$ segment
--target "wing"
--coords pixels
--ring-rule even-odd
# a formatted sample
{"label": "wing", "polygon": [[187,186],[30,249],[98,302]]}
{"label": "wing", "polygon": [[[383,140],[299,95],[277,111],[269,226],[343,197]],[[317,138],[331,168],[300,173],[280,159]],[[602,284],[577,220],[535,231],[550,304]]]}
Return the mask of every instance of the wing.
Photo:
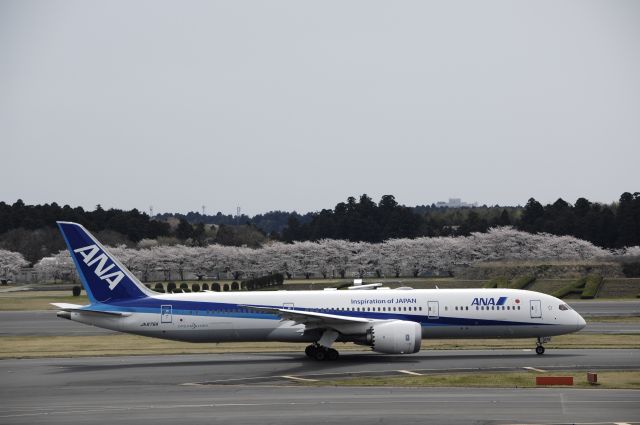
{"label": "wing", "polygon": [[251,305],[242,305],[241,307],[250,309],[261,312],[267,312],[278,316],[284,321],[293,321],[294,323],[304,325],[307,330],[316,329],[333,329],[344,334],[357,334],[364,333],[370,328],[372,324],[380,320],[374,319],[369,319],[309,311],[272,307],[267,307]]}

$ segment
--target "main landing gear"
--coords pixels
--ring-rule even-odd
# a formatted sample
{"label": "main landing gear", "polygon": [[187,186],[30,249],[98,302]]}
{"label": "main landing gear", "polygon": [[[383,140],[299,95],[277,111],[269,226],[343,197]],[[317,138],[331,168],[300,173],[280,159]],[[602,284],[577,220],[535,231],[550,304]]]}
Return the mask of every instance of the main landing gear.
{"label": "main landing gear", "polygon": [[338,359],[339,355],[338,351],[332,348],[331,345],[335,342],[339,335],[335,330],[327,329],[323,333],[321,338],[315,343],[306,347],[305,354],[309,357],[319,361],[327,360],[334,361]]}
{"label": "main landing gear", "polygon": [[537,355],[542,355],[545,353],[545,349],[543,345],[543,344],[548,342],[552,339],[549,337],[538,337],[537,340],[536,344],[536,348],[535,350]]}
{"label": "main landing gear", "polygon": [[321,346],[317,344],[313,344],[305,347],[305,354],[309,357],[318,361],[328,360],[333,361],[337,360],[339,356],[339,352],[333,348],[329,348]]}

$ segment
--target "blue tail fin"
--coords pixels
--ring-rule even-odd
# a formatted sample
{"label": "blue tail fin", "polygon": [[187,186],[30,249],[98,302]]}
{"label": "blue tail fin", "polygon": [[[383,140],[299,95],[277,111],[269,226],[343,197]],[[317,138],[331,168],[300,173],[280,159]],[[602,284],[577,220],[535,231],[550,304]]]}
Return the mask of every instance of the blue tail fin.
{"label": "blue tail fin", "polygon": [[79,274],[91,303],[106,303],[147,297],[149,292],[135,277],[132,273],[115,258],[81,225],[70,222],[57,222]]}

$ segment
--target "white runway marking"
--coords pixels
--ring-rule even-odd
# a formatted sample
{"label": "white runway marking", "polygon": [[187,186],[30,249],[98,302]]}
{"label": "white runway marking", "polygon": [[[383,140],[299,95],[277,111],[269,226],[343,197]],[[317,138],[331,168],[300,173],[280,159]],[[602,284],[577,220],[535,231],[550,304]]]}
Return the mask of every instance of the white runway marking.
{"label": "white runway marking", "polygon": [[[640,424],[639,422],[572,422],[569,424],[574,425],[629,425]],[[507,425],[545,425],[542,423],[513,423],[511,424],[504,424]],[[558,423],[558,425],[563,425],[563,423]]]}
{"label": "white runway marking", "polygon": [[[636,422],[572,422],[570,423],[565,424],[568,425],[629,425],[640,424],[640,423]],[[507,425],[545,425],[542,423],[513,423],[511,424],[504,424]],[[563,423],[559,423],[556,425],[564,425]]]}
{"label": "white runway marking", "polygon": [[546,370],[540,369],[532,367],[523,367],[523,369],[537,372],[541,372],[544,373],[548,371]]}
{"label": "white runway marking", "polygon": [[398,370],[398,372],[405,374],[411,375],[422,376],[424,375],[420,373],[407,370]]}
{"label": "white runway marking", "polygon": [[318,382],[318,380],[314,379],[304,378],[293,376],[289,376],[285,375],[280,377],[283,378],[297,381],[310,382]]}

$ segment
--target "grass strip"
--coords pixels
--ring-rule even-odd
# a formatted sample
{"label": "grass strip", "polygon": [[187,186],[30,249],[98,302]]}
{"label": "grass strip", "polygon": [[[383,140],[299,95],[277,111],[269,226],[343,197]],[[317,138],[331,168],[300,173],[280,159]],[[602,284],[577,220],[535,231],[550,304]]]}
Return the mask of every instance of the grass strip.
{"label": "grass strip", "polygon": [[[126,334],[115,335],[43,336],[0,336],[0,358],[28,358],[63,357],[140,355],[183,354],[203,354],[253,352],[298,352],[302,353],[307,344],[270,342],[224,343],[186,343]],[[545,346],[548,350],[576,348],[640,348],[640,334],[617,335],[603,334],[578,334],[558,336]],[[422,350],[441,350],[460,349],[475,350],[498,349],[535,349],[534,338],[530,339],[499,339],[495,340],[477,339],[422,340]],[[336,344],[335,348],[340,351],[357,350],[365,350],[369,348],[352,344]]]}
{"label": "grass strip", "polygon": [[586,371],[573,371],[555,371],[547,373],[541,373],[532,371],[524,372],[459,373],[445,374],[432,374],[420,376],[411,375],[367,377],[349,377],[341,379],[323,380],[316,382],[301,382],[296,384],[311,386],[365,386],[414,387],[466,387],[513,388],[527,388],[540,387],[535,384],[535,376],[574,376],[574,388],[630,389],[640,389],[640,371],[597,371],[598,377],[598,384],[592,385],[587,382]]}

